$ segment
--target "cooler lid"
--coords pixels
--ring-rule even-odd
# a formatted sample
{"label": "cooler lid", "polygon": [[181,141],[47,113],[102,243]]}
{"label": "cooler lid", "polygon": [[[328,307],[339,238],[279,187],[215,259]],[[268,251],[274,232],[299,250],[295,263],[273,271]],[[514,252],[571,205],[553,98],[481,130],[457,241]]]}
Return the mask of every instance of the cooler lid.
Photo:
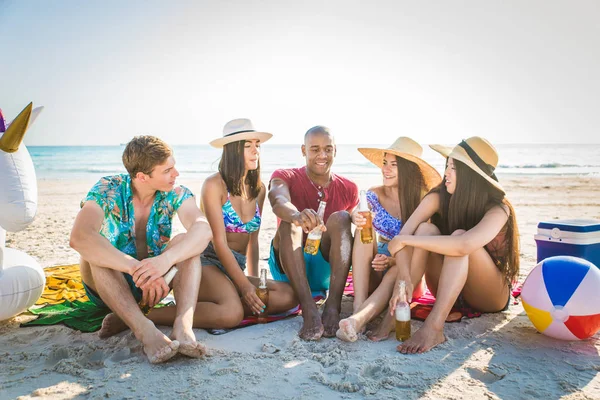
{"label": "cooler lid", "polygon": [[583,233],[600,231],[600,220],[588,219],[573,219],[569,220],[561,220],[541,222],[538,223],[538,229],[546,229],[551,230],[555,228],[559,229],[563,231]]}

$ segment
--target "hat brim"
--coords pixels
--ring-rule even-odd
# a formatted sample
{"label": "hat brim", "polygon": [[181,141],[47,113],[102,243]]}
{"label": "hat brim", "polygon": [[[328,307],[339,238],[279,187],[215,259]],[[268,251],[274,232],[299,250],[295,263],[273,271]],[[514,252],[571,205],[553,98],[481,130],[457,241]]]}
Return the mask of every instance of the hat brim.
{"label": "hat brim", "polygon": [[435,168],[419,157],[412,154],[407,153],[391,149],[369,148],[358,148],[358,151],[371,162],[379,168],[383,167],[384,154],[386,153],[395,155],[417,164],[419,167],[424,178],[428,191],[440,183],[442,179],[439,173]]}
{"label": "hat brim", "polygon": [[430,149],[431,148],[446,158],[450,157],[463,163],[473,170],[475,172],[481,176],[487,181],[504,194],[506,194],[504,189],[499,182],[495,180],[482,171],[471,159],[463,148],[459,146],[451,147],[440,145],[430,145]]}
{"label": "hat brim", "polygon": [[251,140],[255,139],[260,141],[260,143],[264,143],[270,139],[273,135],[271,133],[261,132],[243,132],[245,133],[234,134],[229,136],[223,137],[213,140],[209,143],[212,147],[221,148],[225,145],[234,142],[244,140]]}

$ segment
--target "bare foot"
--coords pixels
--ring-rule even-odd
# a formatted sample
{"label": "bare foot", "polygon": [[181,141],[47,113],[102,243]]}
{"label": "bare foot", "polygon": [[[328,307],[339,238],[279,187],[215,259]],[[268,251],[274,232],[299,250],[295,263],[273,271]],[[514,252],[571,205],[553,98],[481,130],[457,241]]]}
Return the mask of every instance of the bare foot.
{"label": "bare foot", "polygon": [[179,353],[187,356],[193,358],[200,358],[206,354],[206,348],[202,344],[197,342],[195,335],[191,327],[189,328],[183,328],[181,324],[175,323],[173,331],[171,337],[176,340],[180,343],[179,348]]}
{"label": "bare foot", "polygon": [[181,343],[179,347],[179,353],[187,356],[193,358],[199,358],[203,357],[206,353],[206,348],[201,343],[197,342],[191,342],[187,343]]}
{"label": "bare foot", "polygon": [[172,341],[154,326],[153,330],[146,331],[141,339],[143,346],[144,353],[146,354],[150,363],[155,364],[162,363],[175,356],[179,347],[179,342],[175,340]]}
{"label": "bare foot", "polygon": [[317,314],[314,318],[307,315],[303,316],[304,320],[303,325],[299,332],[299,337],[304,340],[310,341],[314,341],[318,340],[323,336],[324,330],[323,324],[319,315]]}
{"label": "bare foot", "polygon": [[356,321],[350,317],[349,318],[343,319],[339,322],[339,328],[336,332],[336,336],[340,339],[344,341],[351,342],[355,342],[358,338],[356,326]]}
{"label": "bare foot", "polygon": [[376,342],[383,341],[388,339],[389,335],[394,329],[394,324],[395,322],[392,316],[387,311],[383,319],[376,328],[367,333],[367,337],[371,340]]}
{"label": "bare foot", "polygon": [[443,333],[443,329],[441,330],[434,329],[424,324],[413,336],[403,343],[397,346],[398,351],[405,354],[411,354],[427,352],[434,347],[446,341],[446,338]]}
{"label": "bare foot", "polygon": [[103,339],[110,337],[130,328],[114,313],[109,313],[111,314],[106,315],[102,322],[102,326],[98,333],[99,337]]}
{"label": "bare foot", "polygon": [[322,315],[322,319],[324,327],[323,337],[335,337],[336,333],[339,328],[340,318],[340,314],[338,310],[331,308],[325,307]]}

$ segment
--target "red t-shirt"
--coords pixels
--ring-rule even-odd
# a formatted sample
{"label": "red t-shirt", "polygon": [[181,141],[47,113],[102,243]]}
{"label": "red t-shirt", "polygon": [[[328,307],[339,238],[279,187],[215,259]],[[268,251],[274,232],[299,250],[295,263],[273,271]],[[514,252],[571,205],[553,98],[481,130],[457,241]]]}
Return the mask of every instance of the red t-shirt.
{"label": "red t-shirt", "polygon": [[[280,169],[273,172],[271,179],[280,179],[286,183],[290,192],[292,204],[300,211],[308,209],[318,210],[319,200],[318,190],[316,186],[309,178],[306,172],[306,165],[300,168]],[[357,205],[359,201],[358,188],[356,184],[351,180],[332,173],[332,179],[328,187],[323,189],[326,205],[324,217],[324,222],[326,223],[330,215],[335,212],[344,210],[351,212]],[[278,218],[278,226],[280,221]]]}

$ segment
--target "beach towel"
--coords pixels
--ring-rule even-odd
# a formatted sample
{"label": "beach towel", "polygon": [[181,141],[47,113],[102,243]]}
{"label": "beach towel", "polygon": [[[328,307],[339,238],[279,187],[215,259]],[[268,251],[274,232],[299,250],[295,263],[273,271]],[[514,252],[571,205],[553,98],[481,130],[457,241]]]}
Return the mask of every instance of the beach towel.
{"label": "beach towel", "polygon": [[[431,311],[435,302],[435,298],[427,287],[422,296],[416,299],[412,299],[411,306],[411,318],[414,319],[424,321]],[[452,308],[445,322],[457,322],[461,321],[463,317],[468,318],[475,318],[481,316],[481,312],[479,312],[470,307],[463,302],[463,304],[457,304],[457,306]],[[344,290],[344,295],[349,296],[354,296],[352,271],[350,271],[348,275]],[[519,303],[518,298],[520,296],[522,285],[518,284],[513,287],[512,293],[513,299],[511,304],[515,305]]]}
{"label": "beach towel", "polygon": [[[110,309],[98,307],[91,302],[85,293],[78,264],[49,267],[44,270],[46,276],[46,284],[42,295],[35,305],[27,311],[38,317],[34,320],[21,324],[22,327],[41,325],[55,325],[61,323],[71,328],[85,332],[94,332],[100,329],[104,317],[110,313]],[[296,307],[281,314],[269,316],[266,322],[273,322],[300,313],[300,308]],[[248,316],[235,329],[258,323],[257,316]],[[166,302],[164,300],[155,307],[170,306],[176,304],[172,301]],[[208,330],[210,334],[219,334],[225,333],[232,329],[226,330]],[[324,299],[324,294],[319,294],[314,299],[319,300]]]}
{"label": "beach towel", "polygon": [[[61,323],[71,328],[85,332],[95,332],[101,328],[102,321],[111,311],[106,308],[98,307],[90,301],[85,292],[82,281],[78,264],[49,267],[44,270],[46,276],[46,284],[42,295],[35,305],[27,311],[38,318],[20,325],[23,327],[41,325],[55,325]],[[173,302],[159,303],[156,307],[162,307],[174,304]]]}
{"label": "beach towel", "polygon": [[[258,316],[247,316],[241,321],[239,325],[233,328],[219,329],[207,329],[207,332],[214,335],[219,335],[224,334],[233,330],[239,329],[248,326],[258,324]],[[278,314],[274,315],[269,315],[267,318],[267,323],[277,321],[292,316],[301,315],[301,308],[299,305],[283,313]],[[313,298],[318,304],[323,302],[326,297],[326,293],[313,293]]]}

